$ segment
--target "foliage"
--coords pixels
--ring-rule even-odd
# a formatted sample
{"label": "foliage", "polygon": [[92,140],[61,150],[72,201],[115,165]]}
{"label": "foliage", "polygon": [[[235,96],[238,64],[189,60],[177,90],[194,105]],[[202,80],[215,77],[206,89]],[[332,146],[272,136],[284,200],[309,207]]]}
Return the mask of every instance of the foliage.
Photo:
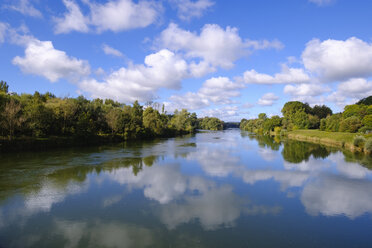
{"label": "foliage", "polygon": [[355,137],[353,142],[354,146],[362,148],[364,145],[366,141],[365,137],[361,136],[357,136]]}
{"label": "foliage", "polygon": [[372,138],[368,138],[365,143],[364,147],[365,151],[369,152],[370,154],[372,151]]}
{"label": "foliage", "polygon": [[357,102],[356,104],[360,105],[364,104],[362,105],[372,105],[372,96],[370,96],[365,98],[364,98]]}
{"label": "foliage", "polygon": [[328,107],[324,105],[321,106],[317,105],[316,105],[312,108],[311,113],[312,115],[316,116],[320,119],[326,118],[327,116],[332,115],[332,110]]}
{"label": "foliage", "polygon": [[0,83],[0,92],[8,93],[9,86],[6,81],[1,80]]}
{"label": "foliage", "polygon": [[[37,92],[33,94],[7,94],[7,84],[2,81],[0,85],[4,91],[0,91],[0,126],[1,136],[11,139],[17,136],[32,137],[38,138],[56,136],[87,138],[100,135],[111,135],[128,139],[152,137],[167,136],[195,132],[198,124],[196,113],[190,113],[185,109],[179,111],[175,110],[174,115],[165,115],[164,106],[161,115],[157,108],[161,105],[154,103],[149,103],[145,109],[140,105],[138,101],[135,101],[132,106],[123,104],[110,99],[103,100],[99,99],[89,100],[81,96],[74,98],[58,98],[48,92],[44,94]],[[216,118],[208,118],[204,120],[208,129],[222,130],[223,126],[223,122]]]}
{"label": "foliage", "polygon": [[339,131],[342,132],[349,132],[354,133],[358,131],[358,130],[362,125],[362,124],[359,118],[355,116],[351,116],[341,121]]}
{"label": "foliage", "polygon": [[356,104],[344,106],[344,112],[335,114],[333,114],[331,109],[325,105],[310,107],[307,103],[303,103],[298,101],[292,101],[285,103],[281,111],[284,117],[274,116],[268,119],[266,113],[260,113],[257,119],[242,119],[240,123],[240,128],[243,130],[259,133],[267,133],[271,131],[276,127],[279,127],[287,131],[291,131],[301,129],[318,129],[322,131],[335,132],[348,132],[352,133],[359,132],[368,134],[372,129],[372,106],[370,103],[372,96],[370,96],[360,101]]}
{"label": "foliage", "polygon": [[206,130],[211,130],[215,131],[219,130],[223,130],[224,126],[224,123],[220,120],[218,118],[212,117],[203,117],[205,118],[198,119],[198,128]]}

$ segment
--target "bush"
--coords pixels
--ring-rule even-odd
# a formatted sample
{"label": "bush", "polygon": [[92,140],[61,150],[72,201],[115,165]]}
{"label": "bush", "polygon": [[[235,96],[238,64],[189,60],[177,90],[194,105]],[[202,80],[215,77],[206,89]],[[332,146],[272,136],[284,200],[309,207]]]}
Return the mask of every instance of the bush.
{"label": "bush", "polygon": [[340,128],[339,128],[341,132],[349,132],[353,133],[357,132],[360,127],[362,126],[361,122],[359,118],[355,116],[354,116],[344,119],[340,124]]}
{"label": "bush", "polygon": [[372,138],[368,138],[366,142],[365,141],[365,145],[364,147],[365,151],[370,152],[371,154],[372,150]]}
{"label": "bush", "polygon": [[367,134],[372,133],[372,126],[365,126],[361,128],[357,131],[360,133]]}
{"label": "bush", "polygon": [[278,135],[281,133],[281,127],[275,127],[274,130],[275,134]]}
{"label": "bush", "polygon": [[357,136],[355,137],[353,142],[354,146],[362,148],[364,145],[366,141],[366,139],[362,136]]}

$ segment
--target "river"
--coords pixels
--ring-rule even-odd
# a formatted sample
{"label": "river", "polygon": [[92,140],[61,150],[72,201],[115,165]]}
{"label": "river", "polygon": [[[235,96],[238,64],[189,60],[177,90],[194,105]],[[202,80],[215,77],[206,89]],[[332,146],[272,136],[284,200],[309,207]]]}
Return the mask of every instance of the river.
{"label": "river", "polygon": [[215,132],[204,132],[182,137],[95,147],[64,149],[42,152],[0,154],[0,247],[372,247],[372,159],[314,144],[292,141],[279,142],[269,137],[260,137],[235,129]]}

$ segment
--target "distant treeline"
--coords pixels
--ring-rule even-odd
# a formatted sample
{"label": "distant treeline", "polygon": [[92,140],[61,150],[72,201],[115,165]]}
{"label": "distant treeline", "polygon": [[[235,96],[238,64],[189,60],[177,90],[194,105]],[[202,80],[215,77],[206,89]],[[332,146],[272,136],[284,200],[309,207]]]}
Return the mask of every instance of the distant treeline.
{"label": "distant treeline", "polygon": [[355,104],[345,106],[344,111],[341,113],[333,114],[331,109],[325,105],[310,107],[309,104],[296,101],[287,102],[281,110],[283,117],[280,117],[276,115],[269,118],[263,113],[259,114],[258,119],[242,119],[240,123],[240,128],[244,130],[260,133],[268,133],[272,131],[279,133],[283,130],[291,131],[298,129],[319,129],[323,131],[340,132],[349,132],[354,133],[358,132],[363,133],[368,133],[372,132],[372,96],[370,96],[361,100]]}
{"label": "distant treeline", "polygon": [[108,99],[104,100],[100,99],[89,100],[81,96],[74,98],[59,98],[51,93],[41,94],[37,92],[33,94],[20,94],[8,93],[8,84],[2,80],[0,83],[0,135],[4,138],[12,139],[17,138],[33,137],[38,138],[46,138],[54,136],[61,137],[73,137],[112,136],[121,137],[124,139],[130,139],[173,136],[179,134],[193,133],[196,129],[223,130],[223,122],[216,118],[211,118],[207,117],[198,119],[196,113],[190,113],[185,109],[179,111],[175,110],[173,114],[167,114],[163,106],[161,112],[157,109],[158,104],[149,103],[146,107],[141,106],[136,100],[132,106],[123,104],[113,100]]}

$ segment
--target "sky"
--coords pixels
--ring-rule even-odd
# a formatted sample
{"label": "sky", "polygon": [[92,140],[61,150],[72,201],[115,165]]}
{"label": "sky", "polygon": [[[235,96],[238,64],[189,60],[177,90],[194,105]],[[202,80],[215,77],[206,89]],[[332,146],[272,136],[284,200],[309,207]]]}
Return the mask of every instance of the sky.
{"label": "sky", "polygon": [[254,118],[263,112],[270,116],[279,114],[284,103],[295,100],[306,102],[312,106],[324,104],[332,108],[334,112],[341,112],[344,107],[372,94],[372,1],[361,0],[157,0],[0,0],[0,78],[10,85],[9,90],[18,93],[51,92],[59,97],[75,97],[82,95],[89,99],[99,98],[103,99],[110,98],[129,105],[136,100],[143,104],[150,101],[163,104],[168,113],[184,108],[200,116],[214,116],[226,121],[239,121],[243,118]]}

